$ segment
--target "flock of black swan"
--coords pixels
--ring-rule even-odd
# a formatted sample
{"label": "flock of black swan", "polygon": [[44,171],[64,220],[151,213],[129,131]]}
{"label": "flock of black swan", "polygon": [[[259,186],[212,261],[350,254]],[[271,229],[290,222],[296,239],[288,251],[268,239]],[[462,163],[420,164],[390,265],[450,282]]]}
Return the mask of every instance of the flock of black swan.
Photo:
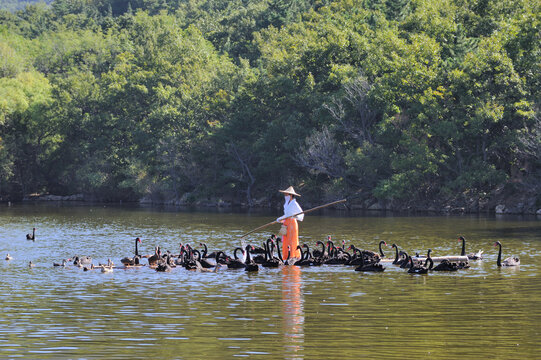
{"label": "flock of black swan", "polygon": [[[417,253],[413,257],[404,251],[400,251],[395,243],[390,246],[395,251],[394,258],[386,258],[381,246],[388,246],[385,241],[379,241],[379,252],[368,250],[363,250],[351,245],[346,249],[345,240],[341,246],[336,246],[329,235],[326,242],[317,241],[315,249],[311,250],[307,243],[297,247],[301,254],[301,258],[294,258],[290,256],[292,250],[288,246],[286,259],[282,258],[281,239],[273,234],[259,248],[249,244],[242,247],[235,248],[231,257],[223,250],[208,253],[207,244],[200,243],[201,250],[196,249],[188,244],[180,244],[178,253],[167,251],[163,252],[159,246],[155,247],[154,254],[146,255],[140,255],[138,245],[142,242],[138,236],[135,240],[135,252],[132,257],[128,256],[119,260],[125,268],[147,266],[159,272],[168,272],[177,267],[203,272],[216,272],[221,266],[230,269],[243,269],[250,272],[258,271],[260,266],[269,268],[290,265],[303,266],[338,265],[355,266],[355,271],[366,272],[382,272],[387,268],[382,264],[391,264],[407,270],[411,274],[426,274],[430,271],[456,271],[469,268],[469,260],[483,260],[483,251],[466,255],[466,240],[462,235],[457,239],[462,242],[461,256],[447,256],[435,258],[431,257],[432,249],[428,249],[426,256],[422,256]],[[102,272],[111,272],[115,267],[114,263],[109,259],[107,264],[94,265],[91,257],[76,255],[59,263],[53,262],[53,267],[65,267],[72,264],[86,271],[100,268]],[[499,247],[497,267],[521,265],[518,257],[510,257],[502,260],[502,244],[498,241],[493,244]],[[35,241],[35,227],[33,233],[26,235],[27,240]],[[5,260],[9,261],[14,259],[7,253]],[[29,267],[36,266],[30,260]],[[147,259],[147,264],[143,264],[143,259]],[[440,262],[435,267],[435,262]]]}

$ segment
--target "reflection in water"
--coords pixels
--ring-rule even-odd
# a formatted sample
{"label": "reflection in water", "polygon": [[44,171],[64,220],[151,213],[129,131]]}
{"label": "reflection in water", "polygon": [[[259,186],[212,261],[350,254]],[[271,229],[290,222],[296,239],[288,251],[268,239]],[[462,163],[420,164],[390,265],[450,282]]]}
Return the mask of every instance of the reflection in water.
{"label": "reflection in water", "polygon": [[297,266],[284,266],[282,269],[282,306],[284,343],[286,358],[297,359],[303,356],[298,352],[303,350],[304,334],[304,299],[302,293],[301,269]]}

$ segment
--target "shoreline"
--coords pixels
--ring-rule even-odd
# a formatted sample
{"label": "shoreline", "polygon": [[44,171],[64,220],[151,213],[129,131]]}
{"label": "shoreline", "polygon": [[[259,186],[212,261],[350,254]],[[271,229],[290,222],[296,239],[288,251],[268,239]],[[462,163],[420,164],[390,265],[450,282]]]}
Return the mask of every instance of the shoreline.
{"label": "shoreline", "polygon": [[[354,201],[345,205],[331,206],[328,210],[349,212],[392,213],[448,215],[452,214],[523,215],[534,215],[541,216],[541,208],[536,208],[532,202],[529,204],[519,199],[513,203],[504,200],[487,202],[481,205],[479,201],[475,206],[460,204],[416,204],[416,206],[409,206],[405,204],[395,204],[389,202],[366,199]],[[246,210],[281,210],[282,203],[275,203],[268,199],[254,200],[252,206],[242,202],[235,203],[221,199],[204,199],[188,201],[182,201],[182,199],[160,200],[153,200],[149,198],[144,198],[134,201],[104,201],[93,195],[77,194],[63,196],[49,194],[28,196],[19,201],[1,201],[9,205],[19,203],[63,203],[84,204],[135,205],[153,207],[166,207],[188,209],[223,209]],[[318,205],[306,200],[303,204],[303,208],[308,209]]]}

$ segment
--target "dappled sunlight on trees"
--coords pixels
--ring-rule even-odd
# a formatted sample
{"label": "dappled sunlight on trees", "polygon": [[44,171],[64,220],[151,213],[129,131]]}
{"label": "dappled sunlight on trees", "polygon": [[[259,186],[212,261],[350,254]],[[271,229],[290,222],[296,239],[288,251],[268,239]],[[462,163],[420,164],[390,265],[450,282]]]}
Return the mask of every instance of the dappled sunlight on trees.
{"label": "dappled sunlight on trees", "polygon": [[273,200],[277,187],[294,184],[308,193],[328,198],[358,192],[369,202],[386,201],[402,208],[437,202],[463,204],[486,197],[510,183],[513,191],[534,196],[541,191],[540,156],[540,6],[538,1],[410,0],[327,1],[323,0],[268,1],[148,0],[118,1],[56,0],[50,5],[31,5],[14,13],[0,10],[0,197],[20,198],[32,193],[89,194],[101,200],[137,200],[145,196],[155,201],[221,198],[252,205],[259,199]]}

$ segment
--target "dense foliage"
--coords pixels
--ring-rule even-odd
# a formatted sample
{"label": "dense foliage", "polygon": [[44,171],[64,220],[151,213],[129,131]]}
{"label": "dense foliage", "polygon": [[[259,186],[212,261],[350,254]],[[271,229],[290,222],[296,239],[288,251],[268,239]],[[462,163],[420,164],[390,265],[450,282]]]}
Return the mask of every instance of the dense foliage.
{"label": "dense foliage", "polygon": [[541,80],[541,6],[539,0],[444,0],[440,1],[420,0],[217,0],[55,0],[51,5],[37,4],[16,12],[0,11],[0,196],[18,198],[34,193],[91,194],[102,200],[135,200],[145,196],[156,200],[221,198],[252,205],[255,199],[273,199],[277,188],[293,185],[314,201],[357,193],[366,205],[378,201],[403,206],[454,203],[476,208],[494,194],[540,194],[541,117],[539,113]]}

